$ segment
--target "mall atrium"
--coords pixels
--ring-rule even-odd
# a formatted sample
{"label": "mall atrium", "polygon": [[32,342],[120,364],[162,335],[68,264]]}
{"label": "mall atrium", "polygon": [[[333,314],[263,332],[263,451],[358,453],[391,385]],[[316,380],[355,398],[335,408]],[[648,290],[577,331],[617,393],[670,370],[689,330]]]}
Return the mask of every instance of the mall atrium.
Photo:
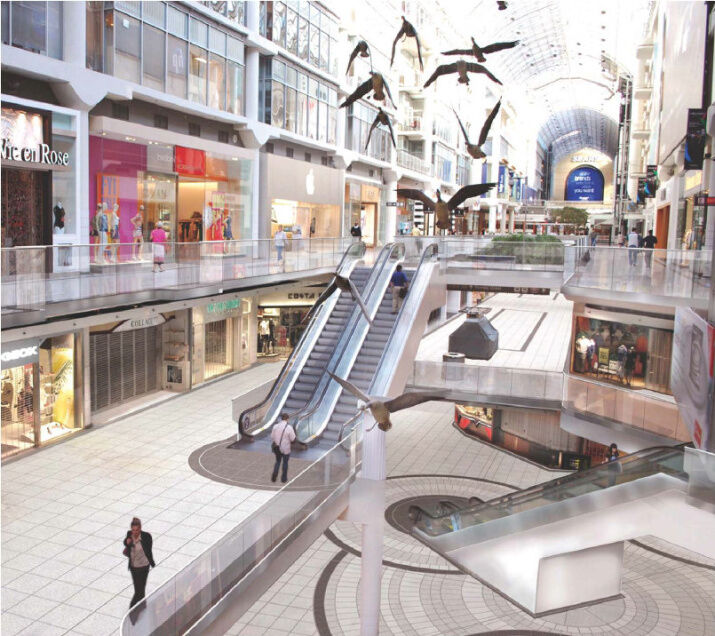
{"label": "mall atrium", "polygon": [[39,1],[2,0],[1,273],[0,632],[4,635],[452,636],[545,634],[715,636],[715,165],[715,1],[627,0]]}

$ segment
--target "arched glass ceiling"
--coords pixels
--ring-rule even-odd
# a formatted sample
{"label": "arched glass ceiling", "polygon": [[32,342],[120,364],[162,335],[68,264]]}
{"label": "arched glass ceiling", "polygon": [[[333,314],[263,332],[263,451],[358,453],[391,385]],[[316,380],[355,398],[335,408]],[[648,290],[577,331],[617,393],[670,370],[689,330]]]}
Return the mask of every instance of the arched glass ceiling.
{"label": "arched glass ceiling", "polygon": [[582,109],[570,109],[553,115],[544,123],[539,132],[539,138],[547,145],[551,144],[553,148],[553,157],[556,162],[564,155],[571,154],[583,148],[593,148],[611,157],[616,154],[618,143],[618,128],[616,122],[596,110]]}
{"label": "arched glass ceiling", "polygon": [[478,0],[472,4],[443,2],[441,6],[455,15],[455,21],[463,30],[460,36],[466,46],[471,35],[483,46],[492,42],[519,39],[521,44],[515,48],[488,56],[486,66],[503,82],[508,98],[517,105],[519,115],[529,119],[528,129],[543,131],[541,139],[547,145],[562,136],[577,129],[579,133],[559,142],[559,148],[565,148],[589,139],[588,145],[611,155],[615,152],[614,126],[618,119],[620,95],[616,92],[619,72],[634,73],[636,49],[641,40],[652,2],[648,0],[507,0],[508,9],[498,12],[495,0]]}

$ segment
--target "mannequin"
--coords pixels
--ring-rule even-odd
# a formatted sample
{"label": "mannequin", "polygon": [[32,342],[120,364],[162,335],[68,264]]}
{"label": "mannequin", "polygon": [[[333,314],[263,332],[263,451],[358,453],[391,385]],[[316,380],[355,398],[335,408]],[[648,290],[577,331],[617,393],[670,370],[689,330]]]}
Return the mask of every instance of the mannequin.
{"label": "mannequin", "polygon": [[270,338],[270,330],[269,321],[264,317],[259,324],[259,334],[261,338],[261,351],[264,355],[268,353]]}
{"label": "mannequin", "polygon": [[106,213],[106,204],[102,203],[97,203],[97,210],[93,222],[93,230],[97,239],[97,243],[95,249],[95,263],[104,263],[104,253],[106,248],[108,231],[109,227],[108,217]]}
{"label": "mannequin", "polygon": [[120,240],[119,233],[119,225],[120,221],[119,214],[119,205],[115,203],[109,216],[109,220],[110,238],[109,243],[113,246],[110,248],[111,252],[111,262],[118,262],[117,256],[118,246]]}
{"label": "mannequin", "polygon": [[132,260],[139,260],[141,254],[143,243],[143,222],[144,206],[140,205],[137,213],[131,220],[133,227],[133,239]]}
{"label": "mannequin", "polygon": [[224,253],[229,253],[231,244],[229,242],[233,240],[232,229],[232,222],[230,214],[227,214],[223,220],[223,237],[225,242],[224,245]]}
{"label": "mannequin", "polygon": [[53,230],[55,234],[65,234],[65,211],[60,201],[53,208],[54,219],[54,223]]}

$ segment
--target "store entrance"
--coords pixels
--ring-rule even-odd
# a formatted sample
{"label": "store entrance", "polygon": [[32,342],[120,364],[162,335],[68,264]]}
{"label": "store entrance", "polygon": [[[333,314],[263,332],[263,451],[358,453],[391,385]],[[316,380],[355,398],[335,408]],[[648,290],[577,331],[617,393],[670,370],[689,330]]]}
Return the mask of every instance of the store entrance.
{"label": "store entrance", "polygon": [[1,198],[2,238],[2,247],[45,245],[51,245],[51,235],[52,215],[48,206],[51,172],[14,168],[2,168]]}
{"label": "store entrance", "polygon": [[362,203],[360,215],[361,216],[360,223],[362,230],[362,239],[365,243],[367,247],[374,247],[376,240],[377,203]]}

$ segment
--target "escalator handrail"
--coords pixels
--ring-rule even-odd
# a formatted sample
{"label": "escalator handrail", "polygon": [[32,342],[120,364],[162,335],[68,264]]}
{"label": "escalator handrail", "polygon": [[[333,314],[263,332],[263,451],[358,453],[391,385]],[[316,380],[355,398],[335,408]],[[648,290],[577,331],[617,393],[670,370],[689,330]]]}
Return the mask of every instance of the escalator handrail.
{"label": "escalator handrail", "polygon": [[[407,294],[404,298],[394,322],[392,331],[389,336],[375,369],[375,373],[368,392],[369,395],[373,389],[373,384],[378,370],[382,367],[393,336],[395,332],[395,328],[398,324],[411,293],[414,287],[413,283],[418,275],[420,269],[426,260],[432,258],[438,254],[439,251],[438,242],[430,243],[424,250],[408,286]],[[345,432],[346,425],[352,422],[353,417],[342,424],[338,438],[338,442],[342,440]]]}
{"label": "escalator handrail", "polygon": [[[261,428],[262,416],[253,420],[249,415],[270,404],[274,400],[286,377],[302,354],[308,340],[310,330],[316,322],[319,315],[324,309],[324,303],[327,298],[322,298],[317,309],[311,309],[312,314],[296,345],[272,385],[266,397],[257,404],[242,411],[238,419],[239,435],[253,437],[256,429]],[[353,265],[363,258],[365,253],[365,245],[362,241],[348,246],[343,255],[336,269],[336,273],[341,273],[344,267]],[[254,423],[253,427],[248,431],[246,421]]]}
{"label": "escalator handrail", "polygon": [[[321,405],[331,383],[330,377],[326,374],[328,369],[335,370],[342,360],[347,350],[347,346],[353,339],[354,334],[363,319],[361,308],[356,304],[347,325],[345,332],[349,336],[340,338],[346,343],[341,349],[338,345],[333,355],[326,365],[325,371],[321,376],[308,403],[299,411],[294,414],[295,419],[294,428],[296,435],[300,435],[299,424],[313,415]],[[405,249],[403,243],[388,243],[383,247],[363,292],[363,299],[366,305],[369,305],[373,293],[380,293],[375,287],[385,267],[400,260],[404,254]],[[320,432],[311,435],[312,439],[318,437],[330,421],[328,416]],[[306,443],[302,439],[297,440]],[[379,302],[383,302],[381,297]]]}
{"label": "escalator handrail", "polygon": [[[473,514],[485,509],[503,505],[510,503],[514,505],[539,496],[546,492],[571,483],[587,480],[589,476],[601,471],[608,470],[609,466],[616,464],[623,466],[629,463],[646,461],[650,456],[653,460],[659,457],[684,453],[684,449],[687,443],[675,446],[658,446],[645,449],[620,457],[612,462],[599,464],[584,470],[575,472],[528,488],[494,498],[481,503],[468,505],[460,509],[458,514]],[[434,520],[449,517],[450,515],[433,516],[416,503],[411,508],[420,508],[420,514]]]}

